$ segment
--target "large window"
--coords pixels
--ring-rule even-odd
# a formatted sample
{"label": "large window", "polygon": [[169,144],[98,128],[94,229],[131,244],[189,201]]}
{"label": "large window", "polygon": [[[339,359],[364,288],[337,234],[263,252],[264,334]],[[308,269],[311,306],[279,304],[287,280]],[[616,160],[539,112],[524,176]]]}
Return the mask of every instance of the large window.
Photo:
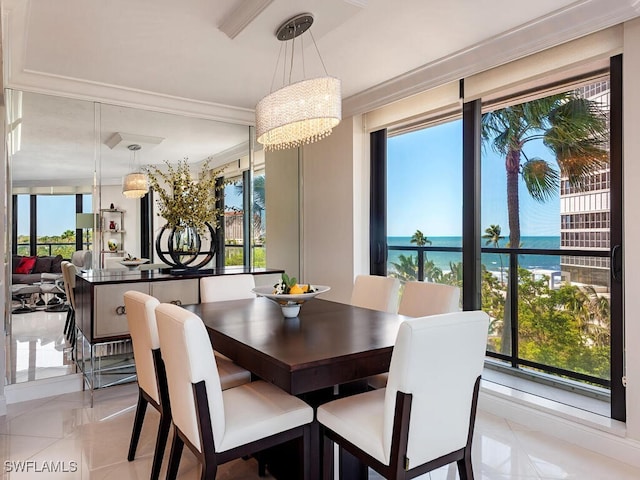
{"label": "large window", "polygon": [[40,194],[36,195],[19,194],[14,196],[14,223],[15,239],[14,252],[20,255],[30,255],[49,256],[61,255],[66,259],[70,259],[74,251],[81,248],[90,249],[93,239],[93,234],[91,230],[76,230],[76,213],[90,213],[92,209],[92,196],[87,194],[53,195]]}
{"label": "large window", "polygon": [[[265,184],[265,176],[264,169],[257,170],[250,176],[247,170],[243,175],[225,179],[224,196],[225,211],[224,220],[225,244],[224,256],[226,266],[241,265],[251,265],[257,267],[266,267],[265,243],[266,233]],[[244,185],[251,182],[251,176],[253,188],[246,192]]]}
{"label": "large window", "polygon": [[[372,199],[387,196],[383,222],[374,218],[381,210],[372,201],[372,259],[382,229],[386,232],[387,251],[386,272],[372,266],[372,273],[384,273],[405,280],[422,280],[462,285],[465,309],[481,308],[491,316],[487,353],[493,366],[513,373],[526,371],[527,377],[587,391],[592,395],[611,399],[611,417],[624,421],[624,389],[621,384],[623,357],[620,255],[621,245],[621,122],[620,117],[621,57],[612,58],[611,73],[600,71],[594,74],[531,89],[519,97],[515,95],[485,102],[479,100],[464,104],[462,119],[372,133]],[[388,138],[383,149],[377,146],[381,138]],[[387,178],[384,187],[376,178]]]}
{"label": "large window", "polygon": [[431,124],[417,130],[391,132],[387,144],[387,239],[388,248],[387,271],[389,276],[397,277],[402,281],[420,280],[461,285],[462,209],[462,149],[461,145],[462,123],[460,118]]}

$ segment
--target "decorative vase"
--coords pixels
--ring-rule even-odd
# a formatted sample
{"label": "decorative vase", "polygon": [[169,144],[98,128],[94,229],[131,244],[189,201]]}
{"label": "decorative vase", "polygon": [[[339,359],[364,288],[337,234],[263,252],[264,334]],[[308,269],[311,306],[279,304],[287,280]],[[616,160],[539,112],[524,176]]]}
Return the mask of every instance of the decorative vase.
{"label": "decorative vase", "polygon": [[211,225],[207,223],[207,227],[209,231],[209,239],[203,239],[196,229],[190,226],[183,225],[175,228],[169,228],[164,225],[156,239],[156,251],[161,261],[169,265],[178,269],[188,269],[193,270],[201,268],[211,261],[216,252],[217,246],[215,231]]}
{"label": "decorative vase", "polygon": [[191,255],[200,251],[201,242],[200,237],[196,230],[190,226],[185,226],[179,229],[174,229],[172,239],[174,252],[180,256]]}

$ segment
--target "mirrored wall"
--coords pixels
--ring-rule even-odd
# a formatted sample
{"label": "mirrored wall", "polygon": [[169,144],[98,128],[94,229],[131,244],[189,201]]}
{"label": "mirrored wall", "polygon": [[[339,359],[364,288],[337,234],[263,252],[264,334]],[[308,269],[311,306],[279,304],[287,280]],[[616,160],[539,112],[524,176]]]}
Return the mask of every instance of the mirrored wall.
{"label": "mirrored wall", "polygon": [[[126,198],[122,194],[122,177],[146,165],[162,165],[186,159],[197,171],[206,159],[210,159],[210,168],[224,168],[225,265],[249,264],[266,267],[266,215],[264,154],[253,151],[252,129],[247,126],[185,116],[27,92],[7,91],[9,167],[12,182],[9,196],[11,231],[8,255],[19,265],[21,257],[62,257],[67,259],[78,249],[92,249],[92,269],[102,269],[112,263],[107,260],[127,255],[140,257],[145,248],[145,241],[152,243],[164,222],[151,202],[151,240],[141,235],[144,203],[139,199]],[[46,294],[35,288],[33,279],[12,272],[10,283],[12,303],[6,310],[5,328],[9,337],[7,375],[8,383],[17,383],[73,373],[75,369],[62,332],[66,313],[62,310],[56,312],[56,302],[64,302],[64,295],[54,290]],[[56,268],[43,263],[28,275],[41,274],[40,270]],[[157,262],[152,245],[149,251],[151,263]],[[133,154],[129,145],[137,145],[141,148]],[[245,215],[250,215],[250,222],[242,221]]]}

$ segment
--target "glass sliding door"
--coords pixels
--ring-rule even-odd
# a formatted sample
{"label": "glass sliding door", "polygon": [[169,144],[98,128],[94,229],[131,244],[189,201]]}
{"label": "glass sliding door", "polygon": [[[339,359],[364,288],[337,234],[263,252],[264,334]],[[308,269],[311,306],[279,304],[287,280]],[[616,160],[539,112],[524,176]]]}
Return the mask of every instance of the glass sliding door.
{"label": "glass sliding door", "polygon": [[544,376],[551,375],[569,382],[580,382],[595,394],[602,393],[601,398],[608,398],[611,385],[611,346],[612,302],[620,302],[621,298],[612,298],[611,277],[611,231],[621,226],[612,224],[611,171],[617,169],[621,159],[612,155],[610,145],[611,87],[609,74],[600,74],[537,96],[529,92],[526,101],[502,101],[498,107],[485,106],[482,119],[482,195],[481,218],[483,232],[482,266],[483,270],[482,306],[492,317],[487,354],[510,366]]}

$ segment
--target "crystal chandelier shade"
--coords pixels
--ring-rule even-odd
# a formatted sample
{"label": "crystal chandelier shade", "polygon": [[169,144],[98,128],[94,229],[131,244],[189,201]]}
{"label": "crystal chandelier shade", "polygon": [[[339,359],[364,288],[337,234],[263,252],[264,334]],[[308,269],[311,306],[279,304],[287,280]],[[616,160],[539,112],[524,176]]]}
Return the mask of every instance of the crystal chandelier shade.
{"label": "crystal chandelier shade", "polygon": [[[264,145],[266,151],[294,148],[317,141],[331,134],[332,130],[341,120],[341,83],[339,79],[328,75],[316,46],[316,50],[326,76],[307,79],[292,83],[291,79],[294,62],[294,39],[307,31],[313,22],[313,16],[309,14],[302,14],[290,19],[280,26],[276,34],[277,38],[282,41],[291,40],[291,58],[288,63],[285,55],[283,66],[289,63],[289,83],[281,88],[272,92],[256,104],[256,133],[257,141]],[[286,78],[286,66],[282,76]],[[304,57],[301,63],[304,70]]]}
{"label": "crystal chandelier shade", "polygon": [[256,129],[257,141],[264,145],[268,149],[282,149],[298,147],[302,145],[314,142],[330,134],[332,130],[341,121],[341,109],[340,80],[333,77],[320,77],[298,82],[284,87],[268,95],[259,102],[256,107]]}

